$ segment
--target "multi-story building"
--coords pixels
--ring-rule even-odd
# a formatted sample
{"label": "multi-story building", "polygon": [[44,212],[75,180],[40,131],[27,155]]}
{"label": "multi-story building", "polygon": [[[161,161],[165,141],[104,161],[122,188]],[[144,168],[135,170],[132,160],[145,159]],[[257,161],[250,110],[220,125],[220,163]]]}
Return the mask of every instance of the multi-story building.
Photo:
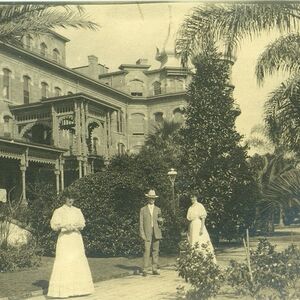
{"label": "multi-story building", "polygon": [[152,69],[145,59],[138,59],[136,64],[122,64],[117,72],[110,72],[106,66],[99,63],[97,57],[93,55],[88,56],[88,65],[71,69],[66,66],[66,56],[65,45],[69,40],[55,32],[51,34],[37,37],[28,35],[24,39],[24,47],[0,43],[0,135],[0,188],[10,189],[15,186],[15,193],[21,194],[26,199],[26,182],[29,177],[41,176],[41,172],[49,172],[55,181],[58,192],[73,180],[97,171],[103,166],[103,160],[117,154],[138,152],[150,131],[164,119],[183,122],[183,108],[186,102],[185,87],[190,78],[190,71],[181,67],[178,61],[171,52],[163,50],[156,55],[161,64],[160,68]]}

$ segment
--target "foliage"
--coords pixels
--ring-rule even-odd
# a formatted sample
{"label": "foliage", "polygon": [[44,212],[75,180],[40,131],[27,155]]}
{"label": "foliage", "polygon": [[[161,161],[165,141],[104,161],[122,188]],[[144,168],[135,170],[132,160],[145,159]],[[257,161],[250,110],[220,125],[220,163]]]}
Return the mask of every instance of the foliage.
{"label": "foliage", "polygon": [[57,233],[52,230],[50,226],[50,222],[54,209],[58,207],[62,204],[61,200],[57,197],[56,190],[55,186],[51,184],[43,182],[40,182],[27,186],[28,205],[27,214],[28,221],[32,229],[32,233],[37,242],[38,245],[43,248],[44,254],[49,255],[53,255],[55,251],[55,246],[57,238]]}
{"label": "foliage", "polygon": [[31,240],[25,245],[19,247],[7,246],[6,247],[0,246],[0,272],[14,271],[22,269],[36,267],[40,265],[41,259],[41,254],[42,254],[41,250],[33,240]]}
{"label": "foliage", "polygon": [[[192,247],[185,241],[181,243],[181,249],[179,258],[177,260],[177,270],[180,277],[184,278],[186,282],[191,283],[192,289],[187,291],[184,296],[184,299],[196,300],[197,299],[208,299],[211,297],[216,296],[222,284],[224,279],[223,275],[219,266],[213,262],[213,257],[206,246],[202,245],[201,251],[197,248],[198,244]],[[183,295],[184,291],[181,289],[181,298]]]}
{"label": "foliage", "polygon": [[207,225],[212,235],[216,237],[220,235],[228,239],[236,238],[247,228],[251,227],[254,219],[257,186],[246,160],[246,148],[240,146],[241,138],[235,128],[235,121],[240,112],[235,105],[232,96],[232,90],[228,84],[229,78],[229,69],[228,62],[222,60],[219,54],[212,48],[209,52],[199,55],[196,66],[197,70],[188,89],[188,105],[186,109],[186,124],[180,131],[181,138],[179,142],[182,148],[181,165],[185,180],[180,182],[180,189],[186,194],[194,190],[199,192],[201,201],[208,211]]}
{"label": "foliage", "polygon": [[271,292],[273,299],[292,299],[291,294],[295,292],[295,286],[300,277],[300,249],[291,244],[288,248],[281,252],[275,251],[275,246],[273,246],[265,239],[261,239],[255,251],[250,251],[250,258],[252,274],[253,279],[251,280],[250,272],[246,263],[239,263],[235,261],[231,261],[226,273],[227,275],[226,279],[228,284],[234,288],[237,294],[242,295],[250,295],[258,299],[268,299],[263,296],[266,295],[267,291]]}
{"label": "foliage", "polygon": [[0,28],[0,40],[4,42],[20,45],[22,37],[28,34],[49,34],[49,31],[57,27],[68,28],[66,27],[77,28],[97,29],[98,25],[86,19],[83,8],[79,6],[73,6],[54,4],[26,4],[24,5],[0,5],[0,12],[1,21]]}

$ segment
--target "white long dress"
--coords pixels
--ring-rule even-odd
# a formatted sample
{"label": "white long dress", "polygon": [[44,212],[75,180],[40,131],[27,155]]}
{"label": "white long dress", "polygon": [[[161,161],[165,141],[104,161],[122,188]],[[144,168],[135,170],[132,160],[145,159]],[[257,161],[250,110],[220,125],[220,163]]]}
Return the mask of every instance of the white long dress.
{"label": "white long dress", "polygon": [[[52,229],[56,231],[60,231],[56,246],[56,255],[52,272],[49,283],[48,293],[47,295],[51,297],[62,298],[90,294],[94,291],[94,288],[91,273],[85,253],[82,237],[80,231],[85,225],[85,221],[81,210],[72,206],[64,205],[54,211],[50,224]],[[66,231],[66,227],[71,226],[78,229],[73,231]]]}
{"label": "white long dress", "polygon": [[207,230],[205,225],[204,223],[202,234],[200,235],[201,226],[202,222],[201,220],[202,218],[206,218],[207,214],[207,213],[204,207],[201,203],[197,202],[193,203],[188,210],[187,214],[187,218],[190,222],[189,226],[188,239],[190,245],[195,246],[197,242],[199,251],[204,251],[202,244],[203,246],[203,244],[207,245],[207,248],[209,252],[213,255],[213,259],[216,264],[216,259],[214,253],[213,245],[212,244]]}

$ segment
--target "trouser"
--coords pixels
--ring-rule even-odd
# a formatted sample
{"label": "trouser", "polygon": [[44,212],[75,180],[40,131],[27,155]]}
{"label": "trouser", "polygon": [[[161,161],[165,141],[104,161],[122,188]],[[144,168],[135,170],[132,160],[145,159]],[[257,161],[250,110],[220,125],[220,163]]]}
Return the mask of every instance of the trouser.
{"label": "trouser", "polygon": [[151,249],[152,247],[152,271],[156,271],[158,267],[159,249],[159,240],[154,238],[154,232],[152,232],[152,235],[149,241],[146,240],[144,243],[145,243],[144,254],[144,258],[143,256],[144,262],[143,271],[145,271],[149,268],[149,264]]}

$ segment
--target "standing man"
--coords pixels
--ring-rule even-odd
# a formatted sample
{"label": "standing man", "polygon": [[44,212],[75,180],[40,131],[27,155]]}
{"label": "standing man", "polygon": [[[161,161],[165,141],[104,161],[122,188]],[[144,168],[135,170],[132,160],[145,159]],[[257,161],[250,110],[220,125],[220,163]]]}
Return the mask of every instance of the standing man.
{"label": "standing man", "polygon": [[160,208],[154,205],[155,199],[159,197],[156,195],[155,190],[150,190],[146,195],[148,202],[148,204],[140,209],[140,236],[144,241],[145,246],[144,247],[143,276],[147,276],[147,270],[149,266],[150,253],[152,247],[152,275],[159,275],[158,265],[159,249],[159,243],[162,238],[161,230],[159,227],[163,221]]}

